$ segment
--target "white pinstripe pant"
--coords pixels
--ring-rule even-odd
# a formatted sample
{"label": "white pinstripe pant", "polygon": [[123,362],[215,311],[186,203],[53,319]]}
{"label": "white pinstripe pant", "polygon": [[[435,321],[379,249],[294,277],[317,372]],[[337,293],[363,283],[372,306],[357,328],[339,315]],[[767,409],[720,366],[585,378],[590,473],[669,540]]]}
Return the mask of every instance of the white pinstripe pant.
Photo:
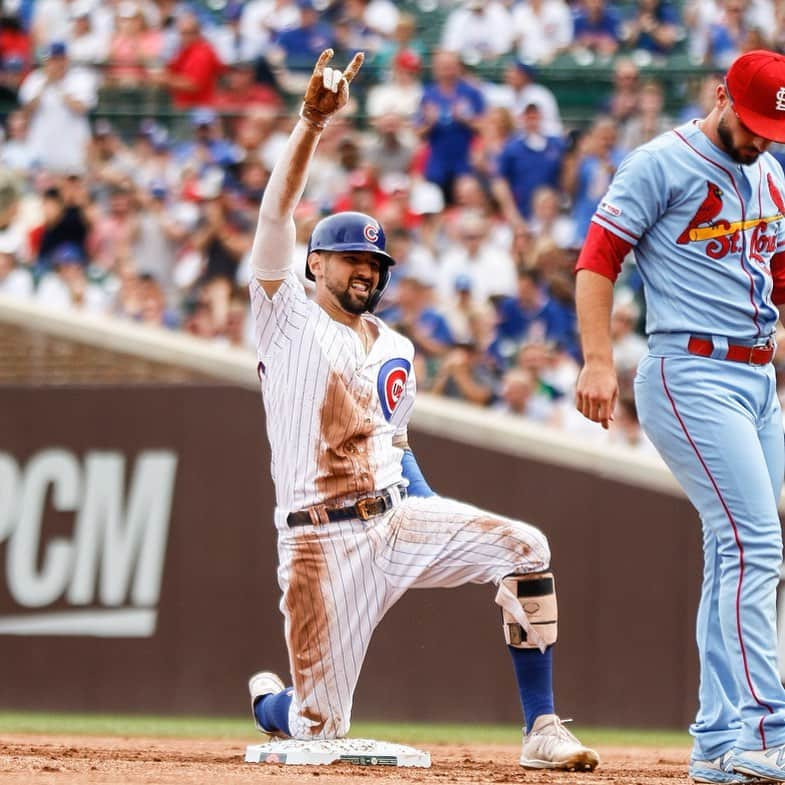
{"label": "white pinstripe pant", "polygon": [[289,721],[293,738],[337,738],[349,731],[353,695],[372,633],[384,615],[408,588],[445,588],[470,583],[498,583],[506,574],[545,571],[551,558],[545,534],[529,524],[502,517],[445,497],[434,496],[426,498],[409,497],[386,513],[365,522],[355,520],[314,527],[279,528],[279,582],[282,592],[281,604],[294,691]]}

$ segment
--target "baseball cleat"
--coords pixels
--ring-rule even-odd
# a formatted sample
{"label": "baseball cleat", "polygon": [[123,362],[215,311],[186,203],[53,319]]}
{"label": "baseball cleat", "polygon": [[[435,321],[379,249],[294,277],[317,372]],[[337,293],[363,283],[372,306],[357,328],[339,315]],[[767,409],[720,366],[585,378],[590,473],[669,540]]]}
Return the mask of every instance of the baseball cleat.
{"label": "baseball cleat", "polygon": [[519,760],[521,767],[533,769],[555,769],[571,771],[593,771],[599,763],[599,756],[597,752],[583,745],[579,741],[565,726],[563,721],[556,714],[548,714],[537,717],[529,734],[524,734],[521,756]]}
{"label": "baseball cleat", "polygon": [[758,779],[734,770],[731,761],[732,753],[729,751],[716,758],[708,760],[691,758],[689,769],[689,777],[696,783],[711,783],[715,785],[744,785],[759,782]]}
{"label": "baseball cleat", "polygon": [[766,781],[785,782],[785,744],[765,750],[735,750],[731,755],[730,764],[734,770],[743,774]]}
{"label": "baseball cleat", "polygon": [[257,700],[267,695],[281,693],[285,688],[284,682],[275,673],[267,671],[260,671],[251,676],[248,683],[248,687],[251,700],[251,710],[255,725],[258,730],[272,737],[289,738],[286,734],[276,731],[272,732],[265,729],[259,722],[254,711]]}

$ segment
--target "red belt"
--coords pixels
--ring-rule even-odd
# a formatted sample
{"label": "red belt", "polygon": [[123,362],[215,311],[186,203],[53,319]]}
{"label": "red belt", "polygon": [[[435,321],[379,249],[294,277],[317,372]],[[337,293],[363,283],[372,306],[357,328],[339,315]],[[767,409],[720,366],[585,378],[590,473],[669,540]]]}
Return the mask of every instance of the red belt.
{"label": "red belt", "polygon": [[[765,345],[755,346],[748,346],[729,344],[726,355],[721,359],[757,365],[764,365],[770,363],[774,356],[775,346],[770,342]],[[687,348],[691,354],[707,357],[711,356],[714,348],[712,341],[692,336],[689,340]]]}

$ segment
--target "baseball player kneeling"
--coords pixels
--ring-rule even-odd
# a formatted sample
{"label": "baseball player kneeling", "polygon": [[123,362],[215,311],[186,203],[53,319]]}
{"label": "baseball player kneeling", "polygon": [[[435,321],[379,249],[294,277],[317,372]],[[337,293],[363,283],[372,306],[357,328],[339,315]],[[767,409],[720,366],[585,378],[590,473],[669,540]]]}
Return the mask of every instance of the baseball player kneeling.
{"label": "baseball player kneeling", "polygon": [[333,51],[326,50],[315,65],[297,123],[271,175],[262,203],[252,254],[255,275],[250,287],[254,315],[260,379],[272,452],[282,609],[293,685],[287,689],[277,675],[263,671],[251,677],[249,686],[256,727],[268,734],[307,740],[338,738],[348,733],[353,694],[371,636],[386,611],[410,588],[447,587],[470,583],[494,583],[523,706],[526,725],[520,764],[529,768],[594,770],[599,760],[597,753],[579,743],[554,712],[552,685],[552,648],[557,636],[557,605],[548,542],[537,528],[434,494],[425,481],[407,442],[407,426],[415,399],[412,343],[372,315],[388,283],[394,261],[385,249],[385,232],[375,219],[350,211],[329,216],[316,225],[310,239],[304,270],[316,286],[315,300],[309,300],[292,267],[295,242],[294,212],[303,191],[310,162],[324,126],[348,100],[349,85],[364,62],[357,53],[343,73],[329,66]]}

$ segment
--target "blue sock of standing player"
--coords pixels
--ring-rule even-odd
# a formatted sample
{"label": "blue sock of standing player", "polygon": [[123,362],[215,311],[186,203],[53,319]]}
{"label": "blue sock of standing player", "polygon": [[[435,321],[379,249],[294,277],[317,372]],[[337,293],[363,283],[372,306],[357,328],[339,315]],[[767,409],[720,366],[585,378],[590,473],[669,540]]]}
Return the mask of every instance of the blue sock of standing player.
{"label": "blue sock of standing player", "polygon": [[289,710],[292,700],[292,688],[288,688],[279,693],[265,695],[256,701],[254,705],[254,714],[260,725],[268,732],[281,731],[290,736],[289,721]]}
{"label": "blue sock of standing player", "polygon": [[538,648],[520,648],[508,646],[513,662],[526,724],[526,732],[529,733],[536,719],[542,714],[554,714],[554,705],[552,683],[552,646],[548,647],[543,654]]}

